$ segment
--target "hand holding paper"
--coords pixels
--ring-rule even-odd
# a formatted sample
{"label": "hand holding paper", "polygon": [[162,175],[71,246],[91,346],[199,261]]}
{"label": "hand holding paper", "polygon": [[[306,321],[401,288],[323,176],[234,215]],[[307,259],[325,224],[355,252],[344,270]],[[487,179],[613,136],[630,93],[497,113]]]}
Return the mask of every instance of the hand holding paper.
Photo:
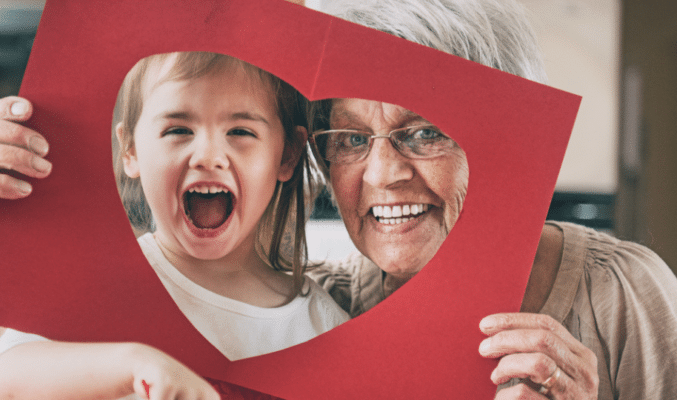
{"label": "hand holding paper", "polygon": [[40,134],[20,124],[31,117],[33,111],[32,104],[26,100],[11,96],[0,100],[0,199],[16,199],[28,196],[32,190],[32,186],[17,175],[8,173],[12,171],[33,178],[43,178],[49,175],[51,171],[51,163],[44,158],[49,150],[48,144]]}
{"label": "hand holding paper", "polygon": [[544,385],[535,389],[554,398],[597,399],[599,379],[597,375],[597,360],[595,354],[572,336],[562,325],[547,315],[524,313],[509,313],[488,316],[481,321],[480,327],[485,334],[490,336],[480,344],[480,355],[489,358],[501,358],[497,367],[492,373],[491,378],[496,385],[504,384],[513,378],[523,379],[522,383],[499,391],[498,399],[526,398],[530,395],[534,395],[532,388],[528,382]]}

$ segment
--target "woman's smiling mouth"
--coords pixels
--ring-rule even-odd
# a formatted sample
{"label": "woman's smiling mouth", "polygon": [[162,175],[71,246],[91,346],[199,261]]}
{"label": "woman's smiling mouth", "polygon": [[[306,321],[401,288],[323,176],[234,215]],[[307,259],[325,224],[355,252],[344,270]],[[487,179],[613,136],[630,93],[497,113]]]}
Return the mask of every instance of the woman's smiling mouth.
{"label": "woman's smiling mouth", "polygon": [[391,224],[389,225],[404,223],[418,217],[429,210],[430,206],[429,204],[404,204],[406,205],[387,206],[387,205],[371,207],[371,212],[378,222],[384,224]]}

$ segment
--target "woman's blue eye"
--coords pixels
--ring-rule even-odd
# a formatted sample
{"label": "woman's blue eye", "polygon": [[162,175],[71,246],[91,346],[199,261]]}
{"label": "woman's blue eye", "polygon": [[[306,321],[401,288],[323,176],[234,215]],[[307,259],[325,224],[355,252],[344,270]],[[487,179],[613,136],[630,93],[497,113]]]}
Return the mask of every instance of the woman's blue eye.
{"label": "woman's blue eye", "polygon": [[351,135],[350,135],[348,144],[353,147],[357,147],[360,146],[365,145],[368,143],[368,139],[365,135],[361,134],[353,134]]}
{"label": "woman's blue eye", "polygon": [[435,139],[441,135],[442,134],[438,131],[434,129],[428,128],[422,128],[424,129],[419,129],[414,132],[413,135],[416,139],[429,140]]}
{"label": "woman's blue eye", "polygon": [[405,143],[409,146],[426,146],[439,143],[440,142],[446,142],[448,138],[440,131],[436,128],[431,126],[424,126],[420,127],[413,127],[403,131],[398,135],[398,138],[401,143]]}

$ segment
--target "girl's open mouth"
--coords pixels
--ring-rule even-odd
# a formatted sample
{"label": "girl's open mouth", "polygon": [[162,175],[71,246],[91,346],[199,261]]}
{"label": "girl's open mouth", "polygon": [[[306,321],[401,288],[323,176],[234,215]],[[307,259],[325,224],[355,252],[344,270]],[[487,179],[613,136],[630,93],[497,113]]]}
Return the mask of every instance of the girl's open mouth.
{"label": "girl's open mouth", "polygon": [[184,193],[183,198],[183,204],[186,215],[188,219],[193,225],[199,229],[216,229],[225,223],[233,210],[233,196],[227,189],[220,187],[208,186],[198,186],[192,188]]}

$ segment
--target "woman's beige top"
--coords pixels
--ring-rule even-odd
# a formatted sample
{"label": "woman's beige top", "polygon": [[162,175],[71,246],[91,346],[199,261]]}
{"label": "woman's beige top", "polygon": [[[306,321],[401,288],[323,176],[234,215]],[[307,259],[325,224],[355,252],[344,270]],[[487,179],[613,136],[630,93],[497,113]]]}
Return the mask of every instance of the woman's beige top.
{"label": "woman's beige top", "polygon": [[[553,289],[540,313],[549,315],[561,323],[579,340],[596,354],[598,360],[599,386],[599,399],[677,399],[677,279],[664,262],[648,248],[634,243],[619,240],[605,234],[574,224],[548,222],[563,230],[564,246],[562,259]],[[385,298],[382,282],[382,271],[361,254],[354,254],[340,262],[330,262],[310,273],[352,317],[356,316],[366,311]]]}

